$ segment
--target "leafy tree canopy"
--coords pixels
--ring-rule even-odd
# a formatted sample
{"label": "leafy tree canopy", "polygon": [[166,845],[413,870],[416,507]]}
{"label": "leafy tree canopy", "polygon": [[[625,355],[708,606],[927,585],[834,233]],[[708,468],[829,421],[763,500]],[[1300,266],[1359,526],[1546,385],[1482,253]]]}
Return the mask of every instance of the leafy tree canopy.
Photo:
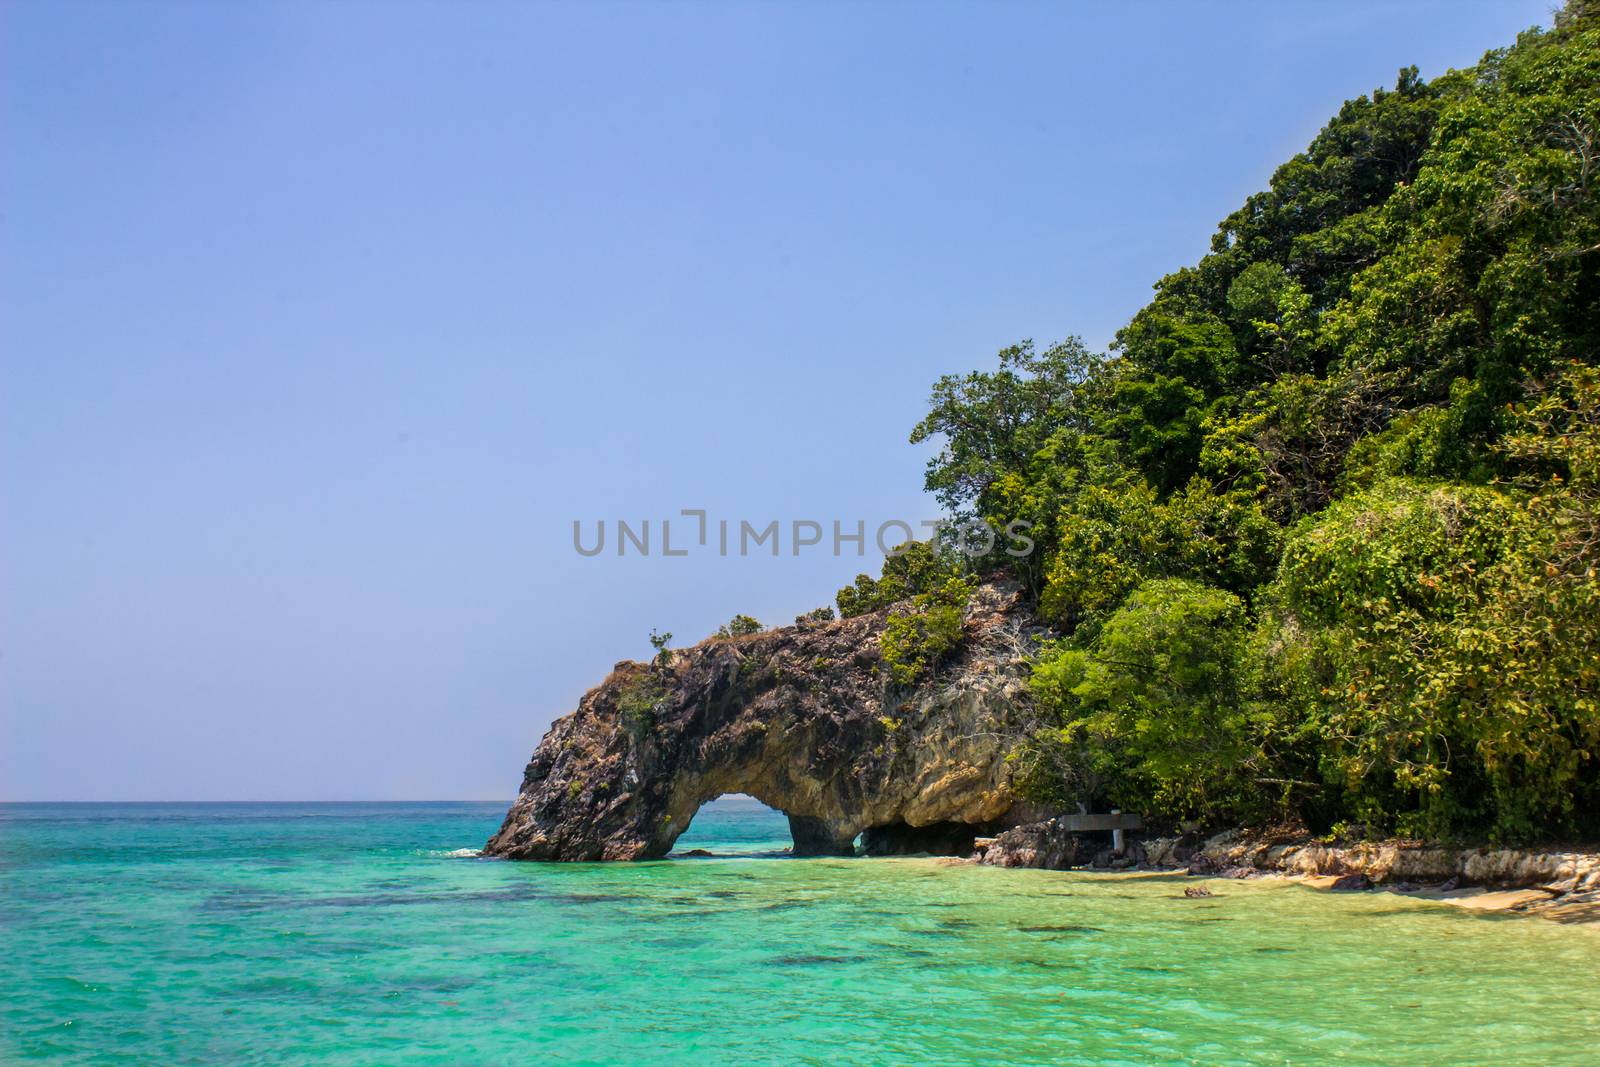
{"label": "leafy tree canopy", "polygon": [[[1017,749],[1017,779],[1041,798],[1115,800],[1219,821],[1268,814],[1374,830],[1522,838],[1600,831],[1600,519],[1600,4],[1573,0],[1548,31],[1530,30],[1474,67],[1424,82],[1412,67],[1393,86],[1345,103],[1319,135],[1219,226],[1206,257],[1165,277],[1105,354],[1071,340],[1039,351],[1028,341],[1001,351],[996,369],[940,378],[912,441],[938,440],[924,484],[954,515],[1030,524],[1037,551],[1020,561],[997,553],[975,565],[1019,577],[1058,636],[1035,667],[1041,727]],[[845,616],[932,594],[964,570],[931,549],[890,560],[881,579],[862,576],[838,598]],[[927,626],[905,622],[898,637],[916,645]]]}

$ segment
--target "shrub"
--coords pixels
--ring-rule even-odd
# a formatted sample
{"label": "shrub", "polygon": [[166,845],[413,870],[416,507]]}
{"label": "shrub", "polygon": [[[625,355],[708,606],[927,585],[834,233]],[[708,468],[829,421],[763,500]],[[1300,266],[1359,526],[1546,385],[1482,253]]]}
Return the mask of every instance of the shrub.
{"label": "shrub", "polygon": [[960,575],[961,567],[960,559],[936,543],[912,541],[900,546],[885,560],[880,578],[874,579],[865,574],[858,575],[853,585],[842,588],[836,597],[840,618],[849,618],[882,610],[910,597],[940,588],[947,579]]}
{"label": "shrub", "polygon": [[659,704],[666,695],[666,685],[660,675],[653,671],[644,671],[625,682],[617,697],[617,707],[623,723],[635,738],[641,738],[654,729]]}
{"label": "shrub", "polygon": [[1080,802],[1086,802],[1097,784],[1086,751],[1071,727],[1042,726],[1033,730],[1005,759],[1012,765],[1011,786],[1024,799],[1058,809],[1068,809]]}
{"label": "shrub", "polygon": [[748,615],[738,614],[727,624],[720,627],[715,636],[720,639],[749,635],[761,632],[764,628],[759,621]]}
{"label": "shrub", "polygon": [[948,578],[937,590],[913,596],[910,612],[893,612],[889,615],[881,641],[882,658],[894,682],[901,685],[912,685],[931,675],[941,663],[962,642],[964,611],[974,589],[972,582],[961,578]]}
{"label": "shrub", "polygon": [[1600,750],[1600,599],[1591,558],[1561,567],[1559,503],[1493,488],[1390,481],[1336,504],[1289,541],[1275,588],[1275,606],[1262,624],[1280,638],[1264,642],[1262,673],[1322,744],[1322,771],[1356,818],[1377,828],[1438,835],[1487,833],[1501,839],[1530,837],[1543,828],[1574,825],[1575,800],[1595,794],[1595,752]]}

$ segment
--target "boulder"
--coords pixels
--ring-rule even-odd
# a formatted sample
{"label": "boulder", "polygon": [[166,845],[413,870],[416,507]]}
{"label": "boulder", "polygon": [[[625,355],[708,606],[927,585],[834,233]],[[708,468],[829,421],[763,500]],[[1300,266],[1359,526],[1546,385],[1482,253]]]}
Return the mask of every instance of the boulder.
{"label": "boulder", "polygon": [[982,863],[1002,867],[1019,867],[1061,870],[1071,867],[1080,862],[1081,838],[1077,832],[1067,830],[1058,818],[1014,827],[996,836],[992,844],[983,849],[979,857]]}

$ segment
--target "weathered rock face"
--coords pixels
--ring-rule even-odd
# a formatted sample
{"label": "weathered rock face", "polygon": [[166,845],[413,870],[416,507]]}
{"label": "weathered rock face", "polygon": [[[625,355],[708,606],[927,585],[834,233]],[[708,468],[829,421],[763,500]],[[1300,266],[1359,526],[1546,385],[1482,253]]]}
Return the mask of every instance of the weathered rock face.
{"label": "weathered rock face", "polygon": [[[1412,841],[1372,842],[1338,846],[1307,839],[1276,840],[1268,835],[1255,836],[1237,831],[1217,835],[1205,842],[1187,862],[1196,873],[1271,871],[1297,875],[1363,875],[1375,883],[1409,882],[1430,883],[1454,879],[1464,884],[1509,887],[1555,885],[1565,890],[1600,890],[1600,855],[1593,851],[1549,851],[1537,849],[1453,848]],[[1151,842],[1152,856],[1156,853],[1156,842]]]}
{"label": "weathered rock face", "polygon": [[542,860],[631,860],[664,856],[704,803],[726,793],[744,792],[788,814],[796,854],[848,853],[860,832],[871,851],[970,850],[972,833],[991,831],[1033,816],[1012,792],[1006,756],[1026,726],[1025,634],[1033,628],[1015,588],[991,583],[974,593],[965,621],[966,638],[961,653],[927,685],[910,692],[887,687],[879,667],[879,641],[885,621],[883,613],[823,624],[782,628],[745,637],[710,641],[678,653],[666,669],[626,661],[549,730],[527,766],[520,794],[485,852],[503,857]]}

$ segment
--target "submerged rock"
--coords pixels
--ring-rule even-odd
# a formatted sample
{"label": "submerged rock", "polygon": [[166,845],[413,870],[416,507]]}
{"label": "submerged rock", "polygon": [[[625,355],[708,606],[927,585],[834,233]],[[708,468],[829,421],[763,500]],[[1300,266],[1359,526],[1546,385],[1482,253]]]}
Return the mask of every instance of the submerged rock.
{"label": "submerged rock", "polygon": [[878,660],[886,613],[714,640],[677,652],[666,667],[624,661],[567,716],[554,723],[528,763],[519,795],[485,854],[532,860],[633,860],[663,857],[703,804],[725,793],[746,793],[788,815],[796,855],[850,855],[857,834],[878,851],[970,851],[973,836],[1035,817],[1013,792],[1007,755],[1025,729],[1027,635],[1034,627],[1016,586],[992,582],[975,591],[966,613],[963,649],[933,680],[911,691],[888,686]]}

